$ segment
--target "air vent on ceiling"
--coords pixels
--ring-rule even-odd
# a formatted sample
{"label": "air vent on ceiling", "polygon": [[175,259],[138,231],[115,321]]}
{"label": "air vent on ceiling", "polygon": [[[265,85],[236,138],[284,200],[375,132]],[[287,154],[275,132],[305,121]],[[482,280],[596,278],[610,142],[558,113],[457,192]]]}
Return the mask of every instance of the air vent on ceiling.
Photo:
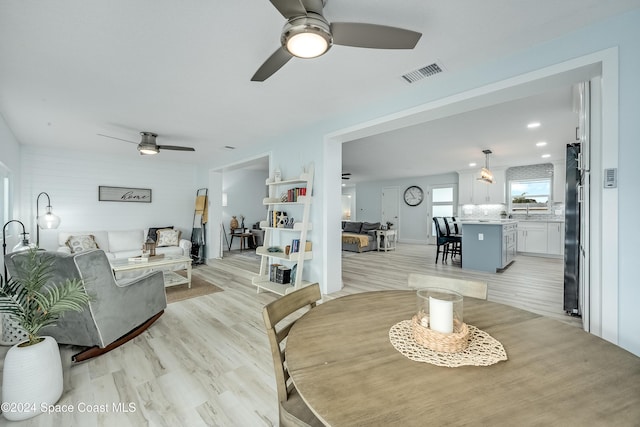
{"label": "air vent on ceiling", "polygon": [[426,77],[429,77],[442,72],[444,68],[437,63],[431,64],[403,75],[401,76],[405,81],[409,83],[413,83],[422,79]]}

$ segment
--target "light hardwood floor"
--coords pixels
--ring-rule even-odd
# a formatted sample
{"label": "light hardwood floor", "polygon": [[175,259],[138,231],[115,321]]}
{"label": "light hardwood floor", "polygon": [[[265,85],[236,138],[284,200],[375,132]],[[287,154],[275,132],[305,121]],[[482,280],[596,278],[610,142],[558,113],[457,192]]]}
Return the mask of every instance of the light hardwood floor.
{"label": "light hardwood floor", "polygon": [[[271,357],[261,315],[262,307],[277,297],[269,293],[257,293],[250,280],[259,270],[259,259],[248,251],[231,253],[222,260],[212,260],[209,265],[196,267],[192,273],[219,285],[225,291],[170,304],[162,317],[145,333],[111,352],[84,363],[71,365],[70,357],[77,349],[61,345],[65,379],[64,393],[58,405],[70,405],[75,412],[63,414],[43,414],[29,420],[10,424],[17,427],[36,426],[274,426],[278,419],[275,384]],[[408,272],[487,280],[489,287],[488,299],[516,306],[560,319],[578,326],[579,320],[565,316],[562,311],[562,260],[519,256],[507,270],[498,274],[462,271],[458,263],[434,264],[435,248],[430,246],[399,244],[397,250],[389,252],[343,253],[343,290],[323,298],[327,300],[356,292],[387,289],[407,289]],[[118,412],[114,405],[120,403],[134,411]],[[0,347],[1,360],[9,347]],[[0,425],[9,424],[1,418]]]}

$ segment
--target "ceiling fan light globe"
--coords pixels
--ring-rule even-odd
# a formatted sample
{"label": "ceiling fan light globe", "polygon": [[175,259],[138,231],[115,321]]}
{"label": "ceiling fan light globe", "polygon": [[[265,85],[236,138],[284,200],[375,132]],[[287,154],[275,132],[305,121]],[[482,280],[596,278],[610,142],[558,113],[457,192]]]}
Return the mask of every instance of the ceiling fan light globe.
{"label": "ceiling fan light globe", "polygon": [[333,41],[329,25],[320,15],[315,16],[310,16],[298,17],[290,19],[285,26],[282,33],[281,42],[284,48],[292,55],[301,58],[314,58],[322,55],[328,51],[331,46]]}
{"label": "ceiling fan light globe", "polygon": [[144,155],[153,155],[158,153],[159,151],[157,147],[153,146],[139,146],[138,149],[139,152]]}
{"label": "ceiling fan light globe", "polygon": [[302,58],[313,58],[323,55],[328,49],[328,44],[326,40],[318,34],[311,32],[305,32],[296,34],[289,38],[286,45],[286,49],[294,56]]}

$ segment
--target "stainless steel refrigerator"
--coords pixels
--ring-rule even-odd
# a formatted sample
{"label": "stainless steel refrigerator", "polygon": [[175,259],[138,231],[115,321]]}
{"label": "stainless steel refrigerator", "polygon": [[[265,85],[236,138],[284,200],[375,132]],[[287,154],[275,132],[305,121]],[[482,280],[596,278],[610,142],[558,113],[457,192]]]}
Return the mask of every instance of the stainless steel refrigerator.
{"label": "stainless steel refrigerator", "polygon": [[568,314],[578,316],[582,315],[581,299],[580,272],[580,225],[581,221],[580,202],[581,173],[579,163],[580,143],[567,144],[566,153],[566,184],[565,217],[564,284],[564,309]]}

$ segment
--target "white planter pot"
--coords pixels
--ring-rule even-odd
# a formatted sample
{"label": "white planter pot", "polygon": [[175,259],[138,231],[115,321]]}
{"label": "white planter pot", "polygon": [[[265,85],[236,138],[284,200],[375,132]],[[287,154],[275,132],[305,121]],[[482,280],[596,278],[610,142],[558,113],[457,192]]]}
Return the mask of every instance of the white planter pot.
{"label": "white planter pot", "polygon": [[58,345],[54,338],[46,336],[42,342],[28,347],[21,347],[17,344],[10,348],[5,357],[3,372],[2,397],[2,404],[3,415],[6,419],[14,421],[28,419],[41,413],[43,408],[46,410],[47,406],[55,404],[62,395],[63,387],[63,378],[62,365]]}

